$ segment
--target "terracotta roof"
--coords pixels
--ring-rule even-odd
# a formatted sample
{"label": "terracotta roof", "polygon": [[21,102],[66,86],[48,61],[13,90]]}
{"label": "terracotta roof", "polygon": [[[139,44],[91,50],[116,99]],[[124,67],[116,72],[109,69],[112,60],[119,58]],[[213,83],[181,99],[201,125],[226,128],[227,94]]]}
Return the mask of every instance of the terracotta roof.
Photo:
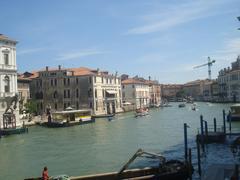
{"label": "terracotta roof", "polygon": [[93,70],[88,68],[82,67],[79,68],[70,68],[66,70],[73,71],[73,75],[76,76],[93,75],[97,73],[91,72],[95,70]]}
{"label": "terracotta roof", "polygon": [[141,81],[133,78],[129,78],[129,79],[124,80],[123,79],[122,84],[148,84],[144,82],[146,81]]}
{"label": "terracotta roof", "polygon": [[0,40],[13,42],[16,43],[17,43],[17,41],[9,38],[9,37],[6,36],[2,34],[0,34]]}

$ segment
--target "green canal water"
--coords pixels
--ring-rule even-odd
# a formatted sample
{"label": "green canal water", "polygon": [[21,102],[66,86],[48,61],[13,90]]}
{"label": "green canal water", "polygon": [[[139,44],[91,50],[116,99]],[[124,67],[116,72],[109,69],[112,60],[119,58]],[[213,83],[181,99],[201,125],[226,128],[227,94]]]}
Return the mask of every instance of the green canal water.
{"label": "green canal water", "polygon": [[213,124],[213,118],[216,117],[219,128],[222,124],[222,109],[229,110],[230,104],[217,104],[197,103],[197,111],[192,111],[190,104],[183,108],[178,108],[178,103],[172,103],[172,107],[156,109],[151,109],[149,117],[135,118],[132,112],[118,115],[111,121],[104,119],[96,119],[95,123],[66,128],[52,129],[37,126],[29,128],[29,134],[17,135],[6,137],[0,139],[0,179],[12,180],[40,176],[43,167],[48,166],[50,175],[66,174],[74,176],[113,171],[118,171],[131,156],[135,153],[138,148],[157,153],[164,153],[168,158],[184,157],[183,140],[183,123],[188,123],[189,127],[188,132],[189,141],[192,142],[199,126],[199,117],[202,113],[205,120],[209,121],[209,124]]}

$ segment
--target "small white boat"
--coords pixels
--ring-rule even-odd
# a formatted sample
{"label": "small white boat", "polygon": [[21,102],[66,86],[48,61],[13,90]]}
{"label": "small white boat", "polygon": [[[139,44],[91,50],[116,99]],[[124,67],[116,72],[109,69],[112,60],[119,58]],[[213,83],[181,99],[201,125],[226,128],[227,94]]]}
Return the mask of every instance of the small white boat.
{"label": "small white boat", "polygon": [[140,117],[144,116],[149,115],[149,111],[148,108],[141,108],[136,110],[135,117]]}

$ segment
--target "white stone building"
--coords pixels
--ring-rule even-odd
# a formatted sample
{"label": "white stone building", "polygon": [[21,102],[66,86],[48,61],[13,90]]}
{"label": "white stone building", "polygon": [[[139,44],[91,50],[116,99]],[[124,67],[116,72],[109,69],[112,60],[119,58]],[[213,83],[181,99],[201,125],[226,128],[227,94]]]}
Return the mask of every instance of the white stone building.
{"label": "white stone building", "polygon": [[239,55],[236,61],[232,63],[231,67],[225,68],[219,71],[218,79],[219,89],[219,97],[221,101],[234,102],[240,102],[240,57]]}
{"label": "white stone building", "polygon": [[114,75],[110,74],[106,71],[95,70],[83,67],[77,68],[69,68],[65,69],[60,66],[56,69],[51,69],[47,67],[45,70],[39,71],[34,73],[29,77],[33,80],[30,85],[31,96],[37,103],[38,114],[45,114],[47,106],[51,106],[52,111],[59,111],[64,110],[69,107],[76,109],[83,109],[88,108],[92,109],[93,115],[101,115],[122,112],[121,85],[121,81],[117,74]]}
{"label": "white stone building", "polygon": [[[0,125],[1,128],[3,123],[2,121],[3,119],[3,114],[6,108],[6,104],[5,99],[7,97],[11,97],[18,93],[17,86],[17,75],[16,54],[16,47],[17,41],[11,39],[1,34],[0,35]],[[17,124],[17,126],[20,125],[19,118],[19,111],[18,108],[15,112]]]}
{"label": "white stone building", "polygon": [[138,79],[130,78],[129,79],[123,80],[122,83],[122,98],[124,103],[130,103],[134,105],[136,109],[144,107],[149,107],[150,105],[150,91],[149,84],[144,80],[142,81]]}

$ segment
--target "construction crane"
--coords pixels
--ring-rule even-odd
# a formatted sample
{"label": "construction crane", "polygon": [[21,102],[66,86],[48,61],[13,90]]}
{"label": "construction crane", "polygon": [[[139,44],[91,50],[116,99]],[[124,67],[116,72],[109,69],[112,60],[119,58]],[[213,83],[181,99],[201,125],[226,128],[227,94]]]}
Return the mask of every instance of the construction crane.
{"label": "construction crane", "polygon": [[193,67],[195,70],[195,68],[199,68],[204,66],[208,66],[208,74],[210,81],[211,79],[211,67],[213,64],[213,63],[217,62],[215,60],[211,60],[209,56],[208,58],[208,63]]}

